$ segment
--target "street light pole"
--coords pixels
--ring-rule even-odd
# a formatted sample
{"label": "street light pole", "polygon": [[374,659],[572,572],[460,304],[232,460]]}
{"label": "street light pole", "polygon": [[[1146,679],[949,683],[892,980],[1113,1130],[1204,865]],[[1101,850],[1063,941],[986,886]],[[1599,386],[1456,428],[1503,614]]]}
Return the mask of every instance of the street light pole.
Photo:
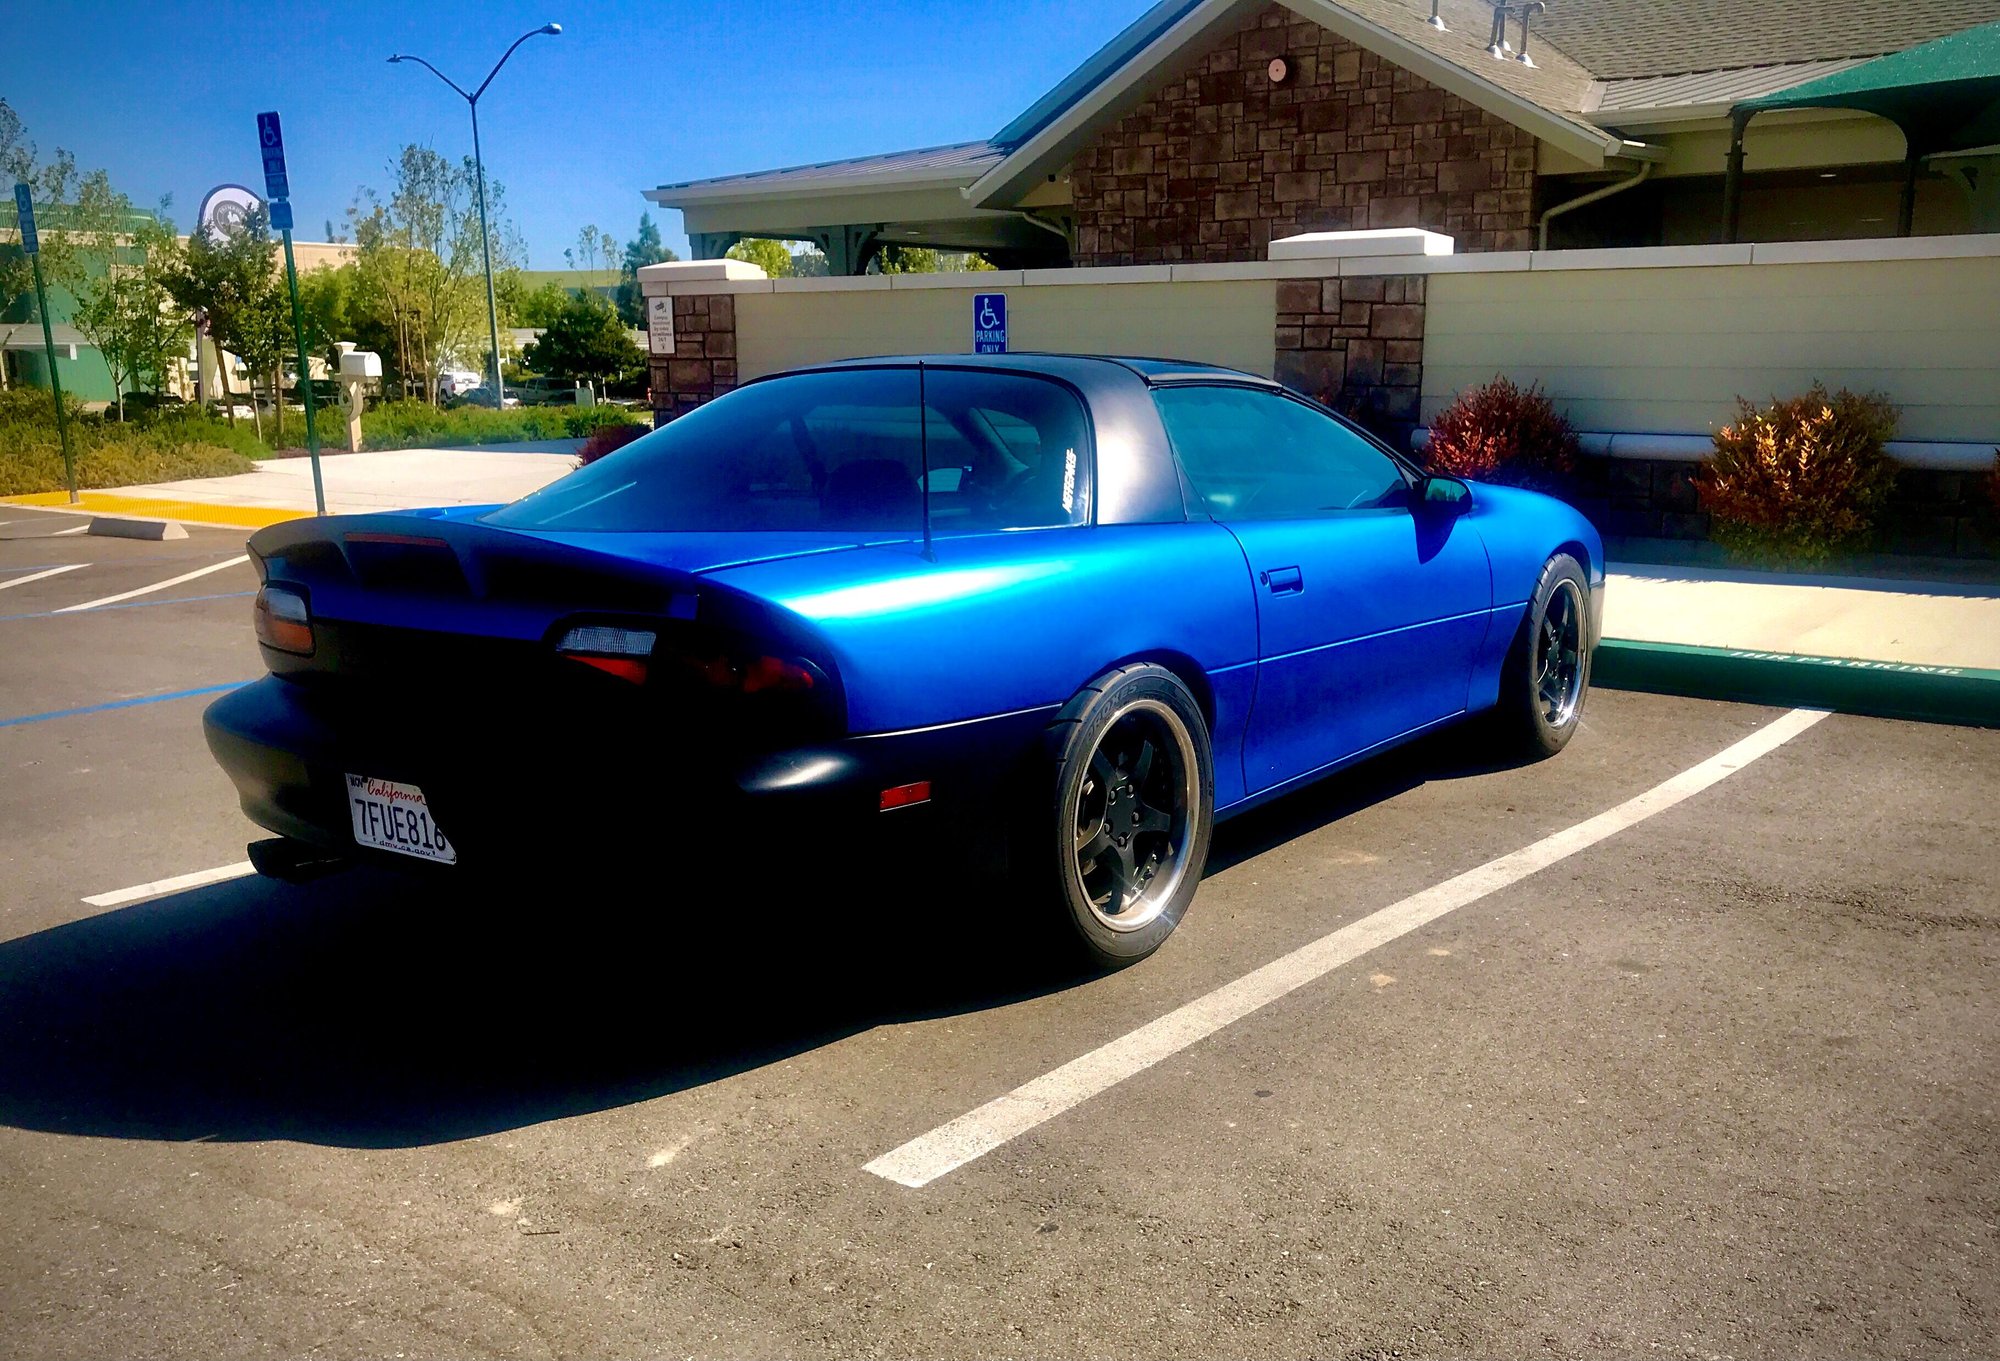
{"label": "street light pole", "polygon": [[478,100],[517,48],[534,35],[560,35],[562,26],[552,22],[522,35],[511,45],[476,89],[469,93],[423,58],[401,54],[393,55],[387,60],[392,64],[408,61],[424,66],[467,102],[470,110],[474,150],[476,189],[481,229],[481,239],[488,309],[494,403],[496,410],[504,408],[504,388],[498,339],[497,310],[483,169],[477,114]]}

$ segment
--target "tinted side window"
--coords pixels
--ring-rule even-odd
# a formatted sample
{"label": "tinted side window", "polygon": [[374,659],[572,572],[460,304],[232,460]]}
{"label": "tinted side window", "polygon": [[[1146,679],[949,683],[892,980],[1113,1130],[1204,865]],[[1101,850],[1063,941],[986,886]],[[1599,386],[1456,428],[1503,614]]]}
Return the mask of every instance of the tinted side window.
{"label": "tinted side window", "polygon": [[1360,435],[1308,405],[1271,392],[1239,387],[1180,385],[1157,389],[1155,398],[1174,448],[1211,515],[1223,520],[1289,518],[1407,505],[1405,479],[1394,461]]}
{"label": "tinted side window", "polygon": [[1088,427],[1080,399],[1060,384],[1015,374],[926,369],[921,390],[914,367],[807,373],[754,384],[716,400],[486,519],[508,527],[584,531],[783,531],[878,535],[919,533],[927,498],[933,534],[1071,525],[1087,520],[1090,490]]}

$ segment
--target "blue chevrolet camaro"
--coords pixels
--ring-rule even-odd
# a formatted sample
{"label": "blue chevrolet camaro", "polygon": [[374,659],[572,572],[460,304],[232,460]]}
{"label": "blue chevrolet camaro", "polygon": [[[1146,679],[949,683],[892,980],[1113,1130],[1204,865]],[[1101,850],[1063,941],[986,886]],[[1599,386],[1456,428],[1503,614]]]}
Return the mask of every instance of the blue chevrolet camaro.
{"label": "blue chevrolet camaro", "polygon": [[260,869],[293,878],[359,857],[508,874],[542,860],[721,856],[727,833],[757,828],[755,855],[784,856],[809,842],[941,847],[963,873],[1005,873],[1088,958],[1109,966],[1145,957],[1172,931],[1196,893],[1215,822],[1403,741],[1474,714],[1529,756],[1558,752],[1579,722],[1601,603],[1602,545],[1586,519],[1556,499],[1424,473],[1343,419],[1268,380],[1215,367],[1136,359],[1013,355],[872,359],[757,380],[511,505],[297,520],[255,534],[257,632],[270,675],[209,707],[206,736],[252,819],[279,836],[251,847]]}

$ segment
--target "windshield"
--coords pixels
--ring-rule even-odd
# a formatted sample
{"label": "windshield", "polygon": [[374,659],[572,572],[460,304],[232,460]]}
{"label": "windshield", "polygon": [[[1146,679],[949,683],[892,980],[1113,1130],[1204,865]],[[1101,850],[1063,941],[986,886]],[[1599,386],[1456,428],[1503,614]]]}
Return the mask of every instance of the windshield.
{"label": "windshield", "polygon": [[1080,524],[1088,517],[1089,473],[1087,425],[1081,400],[1059,383],[1021,374],[925,368],[920,423],[918,370],[908,367],[801,374],[755,383],[703,406],[636,442],[485,518],[497,526],[554,531],[834,532],[867,535],[920,534],[925,493],[935,535]]}

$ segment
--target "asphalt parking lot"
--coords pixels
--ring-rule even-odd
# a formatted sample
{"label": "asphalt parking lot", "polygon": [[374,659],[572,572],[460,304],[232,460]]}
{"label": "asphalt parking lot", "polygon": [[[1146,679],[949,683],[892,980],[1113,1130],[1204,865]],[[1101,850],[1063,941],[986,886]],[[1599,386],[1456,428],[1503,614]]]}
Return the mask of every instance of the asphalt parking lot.
{"label": "asphalt parking lot", "polygon": [[[1941,1356],[2000,1351],[2000,1006],[2000,732],[1599,691],[1570,750],[1539,766],[1489,768],[1448,733],[1225,826],[1197,905],[1160,955],[1115,977],[1074,977],[1026,952],[977,884],[829,890],[779,846],[759,862],[706,867],[663,827],[648,871],[612,890],[545,884],[475,900],[364,869],[295,888],[228,872],[253,834],[199,735],[202,693],[258,676],[241,533],[148,544],[64,534],[65,517],[16,513],[0,526],[0,1345],[0,1355],[799,1355],[1408,1356],[1433,1355]],[[1358,952],[1141,1065],[1033,1110],[1009,1138],[913,1187],[865,1169],[888,1154],[1168,1017],[1201,1019],[1219,991],[1449,881],[1458,906]],[[1640,798],[1776,723],[1785,737],[1670,804]],[[1503,859],[1533,846],[1566,850],[1541,868]],[[214,869],[214,882],[133,891]]]}

